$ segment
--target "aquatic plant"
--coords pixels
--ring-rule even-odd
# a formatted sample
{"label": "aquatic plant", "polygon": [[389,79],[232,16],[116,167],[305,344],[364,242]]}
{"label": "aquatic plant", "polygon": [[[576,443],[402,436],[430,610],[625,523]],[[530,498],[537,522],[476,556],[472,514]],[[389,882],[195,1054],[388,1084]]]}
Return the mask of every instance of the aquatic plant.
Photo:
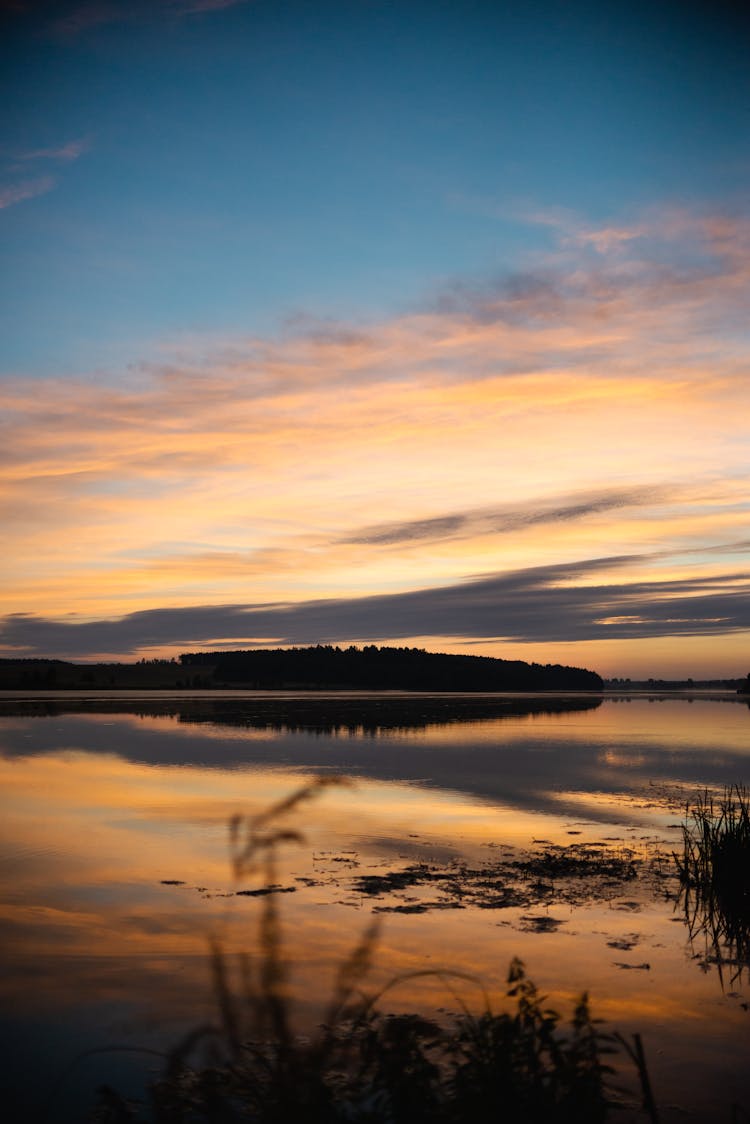
{"label": "aquatic plant", "polygon": [[[148,1101],[130,1102],[111,1089],[101,1088],[92,1119],[99,1124],[227,1124],[245,1120],[260,1124],[498,1124],[602,1124],[619,1101],[610,1060],[615,1052],[633,1063],[649,1121],[658,1122],[640,1041],[604,1033],[591,1015],[587,995],[581,996],[567,1025],[539,994],[519,959],[511,961],[505,997],[513,1002],[510,1011],[495,1012],[481,981],[465,973],[428,969],[398,976],[375,994],[366,993],[363,985],[374,960],[379,930],[378,921],[370,925],[338,970],[331,998],[320,1026],[312,1036],[301,1036],[294,1031],[277,893],[267,892],[259,897],[258,954],[230,960],[218,939],[211,941],[210,960],[218,1017],[216,1024],[195,1027],[165,1058],[162,1073],[148,1090]],[[231,864],[237,880],[261,869],[267,891],[276,888],[276,852],[279,845],[302,837],[278,822],[338,779],[326,777],[307,785],[256,817],[234,817],[230,824]],[[384,997],[405,982],[428,976],[440,979],[461,1012],[439,1022],[418,1013],[394,1015],[383,1011]],[[453,988],[458,981],[474,985],[482,996],[481,1013],[473,1013]]]}
{"label": "aquatic plant", "polygon": [[675,855],[681,886],[681,901],[692,940],[701,935],[705,940],[707,958],[716,963],[723,980],[723,965],[730,964],[735,970],[731,978],[735,981],[750,964],[750,790],[738,785],[726,789],[721,797],[715,797],[706,790],[686,806],[685,821],[682,826],[682,854]]}
{"label": "aquatic plant", "polygon": [[[164,1124],[247,1120],[265,1124],[447,1124],[507,1122],[601,1124],[614,1104],[605,1080],[613,1071],[604,1059],[615,1050],[615,1038],[605,1035],[592,1019],[585,995],[577,1004],[569,1027],[564,1026],[557,1012],[546,1007],[518,959],[510,966],[507,995],[515,999],[515,1010],[495,1014],[488,1005],[479,1016],[466,1011],[446,1026],[418,1014],[386,1015],[362,998],[349,1010],[341,1001],[370,958],[375,941],[370,931],[342,970],[332,1018],[312,1040],[291,1034],[286,1003],[277,1004],[272,987],[260,998],[272,1032],[246,1039],[240,1028],[254,1001],[244,1010],[227,985],[225,960],[215,948],[213,960],[221,1017],[219,1027],[199,1029],[166,1059],[163,1075],[149,1088],[149,1104],[129,1104],[110,1089],[102,1090],[94,1119],[100,1124],[148,1120]],[[202,1038],[214,1059],[196,1066],[190,1059]]]}

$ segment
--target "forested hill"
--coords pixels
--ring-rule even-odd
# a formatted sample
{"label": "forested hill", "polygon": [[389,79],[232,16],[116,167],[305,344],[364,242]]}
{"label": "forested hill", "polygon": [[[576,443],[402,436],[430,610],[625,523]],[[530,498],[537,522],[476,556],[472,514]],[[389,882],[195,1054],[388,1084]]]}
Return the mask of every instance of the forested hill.
{"label": "forested hill", "polygon": [[120,689],[135,690],[170,689],[342,689],[452,692],[603,691],[603,681],[596,673],[578,668],[501,660],[489,657],[432,653],[421,649],[368,646],[343,648],[319,645],[315,647],[185,654],[176,659],[142,659],[132,663],[76,663],[53,659],[0,660],[0,690]]}
{"label": "forested hill", "polygon": [[368,646],[344,648],[320,645],[315,647],[282,649],[183,654],[179,661],[189,682],[196,675],[207,685],[241,685],[248,688],[321,688],[444,691],[547,691],[551,690],[602,691],[603,682],[599,675],[587,670],[556,665],[543,665],[478,656],[432,653],[421,649]]}

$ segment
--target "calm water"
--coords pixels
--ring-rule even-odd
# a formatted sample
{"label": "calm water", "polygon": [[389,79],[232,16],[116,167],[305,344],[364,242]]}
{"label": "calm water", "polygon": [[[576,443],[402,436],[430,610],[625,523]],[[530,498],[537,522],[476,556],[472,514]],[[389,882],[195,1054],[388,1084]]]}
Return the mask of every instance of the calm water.
{"label": "calm water", "polygon": [[[678,846],[682,802],[699,788],[750,783],[750,708],[736,700],[467,700],[382,698],[365,703],[343,695],[329,698],[117,699],[0,702],[0,769],[2,773],[2,885],[4,1104],[15,1098],[18,1120],[60,1120],[82,1120],[97,1083],[134,1091],[153,1060],[127,1050],[87,1055],[101,1046],[163,1048],[214,1012],[206,959],[207,938],[218,938],[227,952],[253,949],[259,901],[234,892],[261,886],[261,872],[236,885],[229,864],[228,822],[235,813],[253,815],[321,773],[347,776],[353,785],[328,789],[287,824],[305,835],[280,854],[278,883],[291,891],[279,897],[301,1033],[319,1020],[337,965],[375,914],[383,921],[372,987],[407,969],[450,967],[475,974],[499,998],[510,958],[518,954],[552,1005],[568,1013],[577,994],[588,988],[595,1014],[623,1032],[641,1031],[664,1121],[728,1121],[733,1101],[750,1109],[750,986],[746,978],[722,980],[701,946],[691,944],[666,871],[653,856]],[[554,878],[542,901],[521,878],[522,902],[491,909],[464,872],[497,871],[559,846],[580,857],[588,843],[620,861],[635,856],[640,876],[632,880]],[[436,977],[394,988],[387,1003],[392,1010],[456,1010],[458,1001]],[[443,876],[439,884],[363,891],[362,875],[387,875],[418,863]],[[471,1005],[478,997],[467,984],[460,997]]]}

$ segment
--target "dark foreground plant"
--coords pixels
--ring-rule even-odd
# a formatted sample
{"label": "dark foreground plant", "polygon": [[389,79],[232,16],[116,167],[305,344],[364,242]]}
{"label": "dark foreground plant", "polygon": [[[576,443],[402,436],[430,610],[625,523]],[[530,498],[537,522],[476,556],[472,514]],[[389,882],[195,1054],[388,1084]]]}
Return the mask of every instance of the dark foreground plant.
{"label": "dark foreground plant", "polygon": [[[312,1039],[293,1033],[276,894],[267,892],[260,898],[259,953],[254,962],[246,955],[239,956],[234,971],[218,940],[211,942],[211,962],[219,1025],[198,1027],[166,1058],[162,1074],[149,1088],[147,1102],[129,1102],[110,1089],[101,1089],[93,1118],[99,1124],[131,1124],[137,1120],[163,1124],[232,1124],[243,1120],[261,1124],[521,1124],[597,1124],[607,1119],[617,1099],[607,1058],[620,1050],[635,1066],[649,1120],[657,1120],[639,1037],[631,1044],[619,1036],[604,1034],[591,1016],[586,995],[581,996],[568,1026],[547,1006],[517,958],[509,967],[507,995],[514,1002],[511,1012],[495,1013],[479,981],[459,972],[421,971],[398,977],[373,996],[360,990],[372,963],[377,939],[377,924],[370,926],[339,970],[324,1021]],[[233,870],[238,878],[262,866],[266,890],[276,886],[275,856],[278,845],[299,835],[277,826],[278,819],[334,781],[326,779],[305,787],[258,817],[233,819],[230,829]],[[439,977],[463,1011],[448,1024],[417,1014],[394,1015],[381,1012],[383,997],[401,983],[422,976]],[[457,979],[478,986],[484,998],[482,1014],[473,1014],[451,989]]]}
{"label": "dark foreground plant", "polygon": [[691,939],[702,936],[705,940],[707,956],[716,963],[723,980],[723,965],[731,964],[735,970],[731,978],[735,981],[750,964],[750,792],[740,785],[725,790],[723,796],[715,798],[706,791],[686,807],[682,855],[675,855],[681,883],[681,898]]}

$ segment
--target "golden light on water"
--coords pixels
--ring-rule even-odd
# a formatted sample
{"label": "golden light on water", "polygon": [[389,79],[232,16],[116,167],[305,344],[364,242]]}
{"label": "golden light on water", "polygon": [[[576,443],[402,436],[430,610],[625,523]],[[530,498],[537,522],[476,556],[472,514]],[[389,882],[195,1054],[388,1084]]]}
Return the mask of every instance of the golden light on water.
{"label": "golden light on water", "polygon": [[[125,700],[112,712],[5,718],[0,724],[3,843],[11,863],[4,868],[0,913],[5,955],[4,1002],[34,1019],[72,1025],[98,1011],[97,1043],[177,1035],[214,1013],[207,959],[208,940],[218,941],[232,976],[238,952],[258,956],[259,921],[266,898],[236,893],[263,888],[267,870],[259,863],[239,883],[232,875],[228,830],[231,816],[253,817],[315,778],[349,774],[351,785],[330,788],[278,826],[300,831],[304,839],[280,847],[275,873],[289,994],[301,1034],[315,1029],[331,993],[339,966],[375,918],[380,926],[366,987],[386,990],[387,1010],[430,1010],[440,1017],[482,1003],[484,991],[503,1010],[507,965],[518,955],[550,1004],[568,1015],[579,993],[589,990],[595,1015],[625,1033],[639,1031],[647,1044],[653,1078],[678,1091],[674,1058],[739,1090],[736,1051],[745,1016],[737,1000],[723,995],[711,964],[699,971],[701,948],[691,946],[678,906],[663,896],[662,874],[648,874],[656,857],[664,872],[678,842],[681,803],[699,780],[741,771],[747,759],[747,707],[736,702],[605,702],[593,709],[391,730],[297,731],[240,725],[236,708],[197,725],[175,699],[173,714],[127,713]],[[544,853],[587,856],[592,851],[626,862],[634,855],[642,873],[632,880],[546,876],[552,892],[538,899],[514,864]],[[482,908],[481,878],[517,885],[523,896],[507,908]],[[389,873],[420,867],[442,873],[436,883],[389,884]],[[358,880],[364,875],[377,880],[371,893]]]}

